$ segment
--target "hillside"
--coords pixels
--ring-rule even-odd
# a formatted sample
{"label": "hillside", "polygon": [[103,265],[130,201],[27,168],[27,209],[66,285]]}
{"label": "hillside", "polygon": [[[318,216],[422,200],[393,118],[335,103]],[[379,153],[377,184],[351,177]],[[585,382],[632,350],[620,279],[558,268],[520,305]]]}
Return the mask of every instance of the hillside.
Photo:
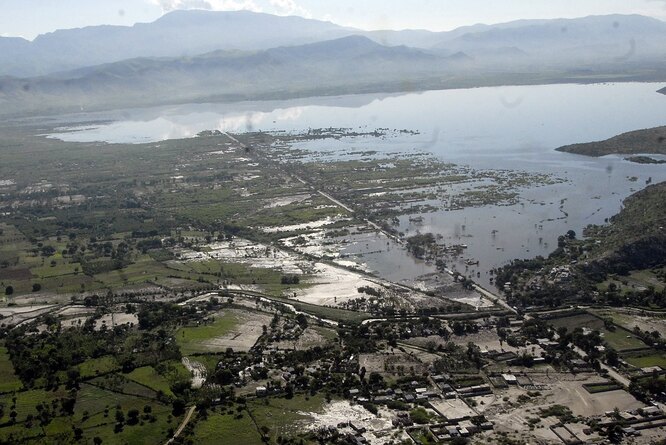
{"label": "hillside", "polygon": [[468,62],[457,55],[450,58],[433,55],[420,50],[403,46],[391,47],[380,45],[365,37],[351,36],[330,41],[251,52],[218,51],[195,57],[167,58],[140,58],[61,73],[56,76],[22,79],[10,78],[0,79],[0,114],[122,107],[197,101],[226,101],[387,91],[403,91],[428,85],[429,80],[454,71]]}
{"label": "hillside", "polygon": [[171,12],[152,23],[139,23],[132,26],[92,26],[83,28],[61,30],[41,35],[31,42],[20,39],[0,38],[0,49],[8,48],[0,53],[0,75],[11,75],[19,77],[30,77],[140,57],[173,57],[194,56],[218,50],[261,50],[284,45],[297,45],[332,39],[353,34],[352,30],[331,23],[297,17],[280,17],[267,14],[244,11],[225,12],[221,11],[188,10]]}
{"label": "hillside", "polygon": [[[666,181],[649,187],[632,195],[625,200],[623,209],[604,226],[587,226],[584,239],[577,239],[575,233],[569,233],[558,240],[558,248],[547,258],[539,257],[527,260],[515,260],[497,271],[497,283],[506,290],[505,283],[511,283],[507,295],[510,303],[525,306],[556,306],[564,302],[576,303],[584,300],[589,303],[591,294],[597,294],[596,301],[614,305],[651,306],[662,308],[666,307],[666,292],[664,288],[664,274],[666,263]],[[619,282],[622,287],[622,297],[615,291]],[[661,290],[655,294],[654,289]]]}
{"label": "hillside", "polygon": [[558,151],[596,157],[611,154],[666,154],[666,126],[648,129],[644,129],[625,133],[603,141],[575,144],[565,146],[557,148]]}
{"label": "hillside", "polygon": [[599,241],[598,245],[592,252],[593,261],[602,263],[606,268],[616,271],[627,269],[631,270],[642,269],[664,265],[666,261],[666,181],[649,187],[628,197],[624,202],[624,207],[621,212],[612,218],[610,225],[597,227],[589,231],[589,236]]}
{"label": "hillside", "polygon": [[472,53],[478,50],[484,51],[490,48],[518,48],[538,58],[554,61],[561,60],[578,60],[588,64],[591,60],[610,59],[625,62],[635,59],[664,53],[663,43],[666,38],[666,22],[638,15],[611,15],[569,19],[541,20],[526,20],[497,25],[488,29],[465,33],[453,39],[445,39],[435,47]]}

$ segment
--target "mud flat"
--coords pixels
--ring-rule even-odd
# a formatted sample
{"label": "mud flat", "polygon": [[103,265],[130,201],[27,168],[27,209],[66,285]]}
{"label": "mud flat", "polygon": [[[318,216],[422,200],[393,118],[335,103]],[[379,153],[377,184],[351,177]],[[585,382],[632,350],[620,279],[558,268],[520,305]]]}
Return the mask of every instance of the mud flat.
{"label": "mud flat", "polygon": [[296,290],[294,299],[307,303],[323,306],[340,306],[349,301],[360,297],[358,289],[367,286],[379,288],[384,292],[390,292],[387,288],[375,281],[364,277],[363,275],[323,263],[315,263],[312,273],[313,277],[308,282],[308,288]]}
{"label": "mud flat", "polygon": [[[347,401],[334,401],[325,406],[323,412],[319,413],[314,412],[308,413],[302,413],[312,418],[307,422],[303,422],[302,427],[309,431],[314,431],[324,427],[337,427],[339,424],[351,422],[358,428],[366,428],[366,433],[362,434],[371,445],[381,445],[392,443],[396,440],[408,439],[405,433],[397,433],[397,438],[395,429],[392,424],[395,414],[390,411],[383,408],[379,409],[378,415],[372,414],[360,405],[353,405]],[[349,426],[340,431],[352,433],[353,431]]]}
{"label": "mud flat", "polygon": [[271,316],[262,313],[232,310],[228,313],[234,316],[236,320],[234,327],[224,334],[219,336],[204,340],[200,343],[203,348],[212,352],[222,352],[227,350],[227,348],[231,348],[235,351],[247,352],[253,347],[263,332],[263,326],[271,323]]}
{"label": "mud flat", "polygon": [[101,317],[95,321],[95,329],[98,330],[103,326],[105,326],[110,329],[116,326],[127,325],[138,325],[138,317],[136,314],[118,313],[112,314],[106,314]]}

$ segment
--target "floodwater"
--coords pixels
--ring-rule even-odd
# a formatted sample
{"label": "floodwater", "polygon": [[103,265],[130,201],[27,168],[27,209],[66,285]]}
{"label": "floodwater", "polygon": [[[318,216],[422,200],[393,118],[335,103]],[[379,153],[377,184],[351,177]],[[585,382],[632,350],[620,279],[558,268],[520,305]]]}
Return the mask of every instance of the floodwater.
{"label": "floodwater", "polygon": [[[87,115],[80,122],[99,120],[105,123],[63,128],[54,137],[71,141],[97,141],[136,143],[195,136],[199,131],[215,129],[234,132],[261,130],[299,132],[312,128],[340,127],[371,131],[378,128],[416,130],[418,134],[397,133],[386,139],[369,137],[306,141],[296,146],[327,156],[374,149],[381,153],[430,153],[448,162],[468,165],[476,169],[508,169],[551,174],[567,181],[553,185],[520,189],[520,203],[512,206],[488,206],[425,214],[423,223],[412,223],[407,216],[401,218],[399,229],[407,234],[431,232],[442,235],[445,243],[468,245],[462,257],[448,262],[450,267],[476,279],[481,284],[489,285],[490,270],[513,259],[548,255],[556,246],[558,236],[571,229],[580,235],[587,224],[601,224],[620,210],[623,199],[644,187],[650,179],[655,183],[666,180],[666,165],[648,165],[631,163],[618,156],[594,158],[556,152],[555,148],[567,144],[605,139],[627,131],[666,125],[666,96],[656,93],[664,85],[652,83],[618,83],[614,84],[518,86],[449,90],[389,96],[367,95],[237,104],[198,104]],[[401,279],[431,271],[424,263],[401,261],[378,240],[366,240],[362,261],[382,276]],[[466,258],[480,264],[466,267]],[[349,253],[357,253],[359,249],[351,247]]]}

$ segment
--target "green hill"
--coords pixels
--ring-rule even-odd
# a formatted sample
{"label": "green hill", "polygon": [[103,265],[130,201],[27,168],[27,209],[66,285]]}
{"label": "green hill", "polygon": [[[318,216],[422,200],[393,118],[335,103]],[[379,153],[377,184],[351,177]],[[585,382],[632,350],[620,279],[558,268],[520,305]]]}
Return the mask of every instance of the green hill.
{"label": "green hill", "polygon": [[[612,154],[666,154],[666,126],[639,130],[625,133],[603,141],[575,144],[564,146],[556,149],[558,151],[597,157]],[[659,92],[666,93],[666,88]]]}

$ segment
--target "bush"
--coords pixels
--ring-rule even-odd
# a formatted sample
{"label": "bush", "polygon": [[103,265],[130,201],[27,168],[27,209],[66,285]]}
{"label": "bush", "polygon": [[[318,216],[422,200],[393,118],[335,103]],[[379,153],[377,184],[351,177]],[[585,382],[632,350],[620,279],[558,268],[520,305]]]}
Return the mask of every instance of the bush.
{"label": "bush", "polygon": [[285,275],[281,277],[281,284],[286,285],[298,285],[300,282],[300,278],[296,275]]}
{"label": "bush", "polygon": [[419,407],[415,409],[410,412],[410,417],[413,422],[417,424],[426,424],[429,422],[430,418],[427,412],[424,408]]}
{"label": "bush", "polygon": [[377,406],[371,403],[367,403],[363,404],[363,407],[371,413],[375,415],[379,414],[378,413],[378,409]]}

